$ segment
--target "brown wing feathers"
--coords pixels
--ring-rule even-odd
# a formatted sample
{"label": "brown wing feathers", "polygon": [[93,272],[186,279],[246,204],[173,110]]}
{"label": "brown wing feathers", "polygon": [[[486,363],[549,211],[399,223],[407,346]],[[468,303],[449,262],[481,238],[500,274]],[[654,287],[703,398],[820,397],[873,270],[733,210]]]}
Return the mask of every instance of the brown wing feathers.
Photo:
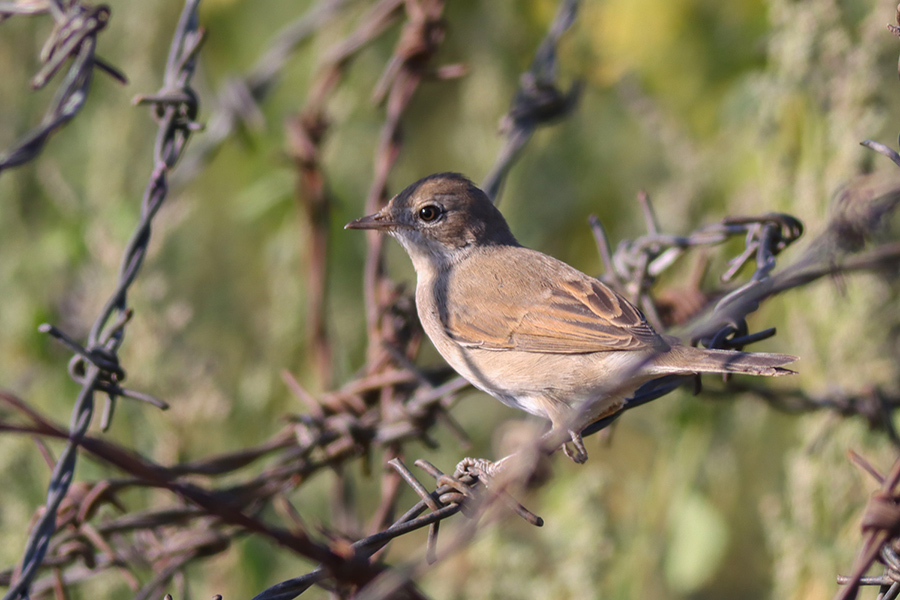
{"label": "brown wing feathers", "polygon": [[[668,345],[649,325],[633,305],[598,281],[568,267],[570,276],[555,286],[546,281],[539,272],[526,279],[528,288],[515,294],[500,283],[486,294],[482,287],[480,296],[467,294],[455,305],[467,307],[451,317],[446,324],[448,334],[460,343],[487,349],[514,349],[518,351],[574,354],[618,350],[668,349]],[[514,260],[503,265],[504,269],[517,268]],[[486,304],[503,310],[483,310]]]}

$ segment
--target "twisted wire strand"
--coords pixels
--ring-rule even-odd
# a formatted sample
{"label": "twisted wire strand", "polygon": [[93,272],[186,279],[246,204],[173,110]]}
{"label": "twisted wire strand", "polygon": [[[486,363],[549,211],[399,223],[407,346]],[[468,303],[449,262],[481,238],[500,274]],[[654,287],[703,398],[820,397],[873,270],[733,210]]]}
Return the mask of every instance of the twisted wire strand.
{"label": "twisted wire strand", "polygon": [[126,77],[115,68],[96,56],[97,36],[107,25],[111,10],[105,5],[94,6],[73,1],[64,6],[60,0],[49,0],[43,3],[24,5],[12,2],[0,2],[0,21],[15,15],[36,15],[49,12],[57,24],[45,44],[41,57],[44,65],[32,79],[31,86],[35,89],[43,88],[62,67],[66,60],[71,59],[71,63],[40,124],[27,133],[4,154],[0,156],[0,172],[26,163],[37,157],[53,134],[77,115],[84,106],[91,88],[94,70],[98,68],[121,83],[126,83]]}
{"label": "twisted wire strand", "polygon": [[[28,537],[23,555],[19,577],[6,593],[3,600],[14,600],[27,597],[29,588],[46,554],[51,537],[55,531],[57,512],[73,481],[79,444],[86,434],[93,418],[95,394],[105,381],[115,382],[124,378],[124,371],[118,367],[117,351],[123,340],[128,315],[127,292],[140,270],[150,238],[152,221],[165,199],[168,191],[167,176],[183,152],[192,131],[198,127],[192,122],[197,113],[197,99],[189,86],[194,71],[196,54],[202,41],[197,15],[198,0],[186,0],[169,54],[163,88],[158,96],[138,100],[152,103],[159,126],[154,153],[154,167],[142,200],[141,218],[124,253],[117,286],[92,327],[85,351],[76,356],[71,371],[84,373],[80,379],[83,386],[76,400],[71,419],[69,440],[57,461],[49,483],[45,510]],[[115,313],[119,317],[112,327],[106,326]],[[116,394],[108,392],[109,402],[114,403]],[[42,331],[51,332],[51,328],[43,326]],[[99,356],[106,360],[92,360]]]}

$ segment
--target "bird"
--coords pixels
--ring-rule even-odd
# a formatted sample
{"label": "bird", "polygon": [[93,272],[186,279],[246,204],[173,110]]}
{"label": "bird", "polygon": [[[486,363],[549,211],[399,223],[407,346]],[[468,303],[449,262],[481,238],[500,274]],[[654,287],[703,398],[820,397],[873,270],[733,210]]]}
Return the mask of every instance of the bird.
{"label": "bird", "polygon": [[395,238],[410,256],[416,273],[416,307],[423,329],[446,362],[474,386],[508,405],[550,421],[550,434],[570,439],[563,444],[564,453],[578,464],[588,460],[581,432],[590,425],[621,410],[627,400],[643,383],[666,376],[706,373],[739,373],[769,377],[794,373],[781,366],[798,360],[793,355],[696,348],[657,332],[635,305],[604,283],[555,258],[519,244],[499,210],[482,190],[462,174],[446,172],[426,176],[405,188],[376,213],[349,222],[344,229],[381,231]]}

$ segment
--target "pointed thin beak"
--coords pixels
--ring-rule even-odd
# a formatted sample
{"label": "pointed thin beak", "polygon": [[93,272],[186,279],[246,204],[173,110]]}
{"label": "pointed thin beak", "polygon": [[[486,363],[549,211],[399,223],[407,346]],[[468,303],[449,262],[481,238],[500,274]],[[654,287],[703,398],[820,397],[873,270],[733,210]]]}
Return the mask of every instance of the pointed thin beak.
{"label": "pointed thin beak", "polygon": [[347,223],[343,229],[360,229],[389,230],[396,227],[400,224],[391,220],[384,210],[371,215],[365,216]]}

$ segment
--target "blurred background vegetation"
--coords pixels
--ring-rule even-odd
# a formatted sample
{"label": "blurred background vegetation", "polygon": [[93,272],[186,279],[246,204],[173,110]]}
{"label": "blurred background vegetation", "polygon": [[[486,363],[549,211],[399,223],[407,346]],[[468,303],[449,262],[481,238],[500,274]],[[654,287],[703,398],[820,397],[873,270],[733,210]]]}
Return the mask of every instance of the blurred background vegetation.
{"label": "blurred background vegetation", "polygon": [[[570,117],[538,132],[507,180],[500,205],[520,241],[594,274],[602,268],[586,218],[597,213],[615,241],[644,233],[636,193],[647,189],[667,232],[683,233],[727,215],[787,211],[806,223],[809,239],[823,229],[834,192],[860,174],[897,168],[858,143],[868,137],[890,144],[900,126],[900,90],[896,74],[898,43],[885,29],[897,7],[889,0],[596,0],[586,2],[560,47],[561,77],[586,84],[580,105]],[[523,501],[547,522],[541,530],[514,519],[486,531],[469,547],[434,567],[420,584],[434,598],[825,598],[834,593],[836,573],[849,571],[858,544],[860,511],[875,484],[849,465],[845,455],[852,447],[886,470],[898,449],[861,419],[826,412],[785,416],[754,398],[692,396],[683,390],[626,415],[609,438],[588,438],[589,462],[580,467],[556,455],[554,480]],[[265,121],[230,139],[197,176],[176,184],[157,221],[147,263],[129,298],[136,312],[120,355],[130,386],[168,400],[169,412],[124,402],[107,436],[165,464],[262,442],[281,426],[283,415],[306,410],[281,382],[285,368],[315,393],[345,382],[364,363],[365,331],[361,289],[365,237],[340,228],[363,213],[383,112],[369,97],[395,45],[398,27],[359,55],[327,108],[333,125],[324,145],[324,168],[333,197],[326,324],[334,338],[333,381],[321,381],[305,347],[308,228],[296,197],[297,173],[285,150],[285,121],[301,109],[324,53],[356,27],[368,3],[357,0],[293,54],[273,95],[260,107]],[[0,384],[66,424],[79,387],[65,374],[68,351],[36,331],[39,323],[55,323],[82,340],[114,285],[119,258],[139,216],[140,198],[149,173],[155,124],[130,98],[158,89],[181,2],[111,2],[112,20],[99,37],[99,54],[128,74],[127,87],[98,75],[83,113],[53,137],[38,160],[0,175]],[[438,64],[462,62],[470,69],[461,80],[424,82],[403,119],[404,147],[389,182],[392,194],[423,175],[449,169],[482,179],[502,144],[497,125],[556,10],[555,0],[448,3]],[[779,335],[755,348],[800,355],[799,375],[771,385],[802,388],[810,394],[857,394],[876,386],[897,390],[898,363],[896,282],[868,274],[806,286],[767,303],[750,324],[756,330],[777,324]],[[216,89],[251,66],[277,31],[314,4],[294,1],[204,0],[200,16],[208,34],[195,84],[201,95],[201,122],[209,114]],[[5,148],[38,122],[53,90],[28,91],[51,20],[21,17],[0,24],[0,148]],[[194,595],[242,598],[312,567],[252,536],[238,541],[230,552],[194,565],[187,574]],[[21,554],[31,514],[44,500],[48,469],[30,439],[0,435],[0,564],[13,565]],[[474,440],[470,449],[439,430],[440,450],[407,447],[408,460],[424,456],[448,472],[462,456],[498,456],[496,433],[525,418],[479,392],[468,392],[454,413]],[[293,499],[310,525],[337,528],[327,512],[333,477],[323,471]],[[361,519],[377,505],[376,478],[353,464]],[[413,287],[413,273],[407,258],[393,242],[388,247],[388,272]],[[86,586],[85,594],[129,598],[126,585],[110,574]],[[422,554],[424,532],[396,541],[390,561]],[[98,464],[81,459],[78,479],[109,476]],[[125,496],[135,506],[159,503],[162,492]],[[662,285],[678,285],[693,266],[689,260]],[[440,357],[427,345],[420,363],[437,366]],[[800,243],[781,259],[785,265],[803,250]],[[714,273],[725,255],[713,253]]]}

